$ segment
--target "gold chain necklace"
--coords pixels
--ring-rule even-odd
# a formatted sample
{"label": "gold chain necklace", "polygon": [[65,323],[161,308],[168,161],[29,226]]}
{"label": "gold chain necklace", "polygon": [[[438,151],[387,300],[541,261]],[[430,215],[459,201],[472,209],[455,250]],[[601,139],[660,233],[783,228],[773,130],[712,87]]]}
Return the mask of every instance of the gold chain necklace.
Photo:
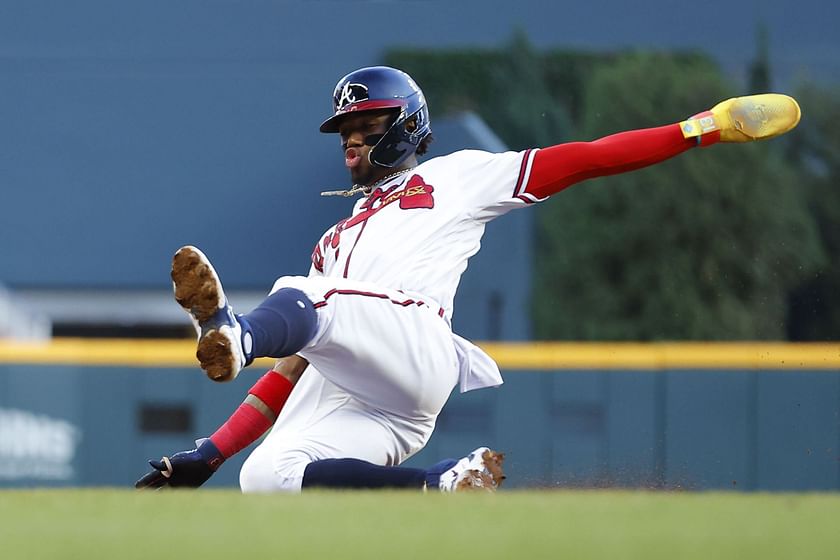
{"label": "gold chain necklace", "polygon": [[360,193],[369,194],[376,187],[394,178],[410,171],[414,169],[414,167],[410,167],[405,169],[394,172],[378,180],[369,186],[364,185],[354,184],[351,188],[347,190],[326,191],[320,192],[321,196],[337,196],[350,197]]}

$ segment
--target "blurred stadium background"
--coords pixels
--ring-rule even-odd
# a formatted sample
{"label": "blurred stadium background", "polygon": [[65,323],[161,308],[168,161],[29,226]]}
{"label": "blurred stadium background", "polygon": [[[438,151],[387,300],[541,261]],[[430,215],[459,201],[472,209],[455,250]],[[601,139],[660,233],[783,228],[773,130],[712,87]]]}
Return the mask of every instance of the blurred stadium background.
{"label": "blurred stadium background", "polygon": [[[411,72],[429,97],[435,135],[432,156],[470,146],[495,151],[587,139],[625,129],[674,122],[733,95],[770,90],[795,94],[805,113],[797,133],[771,143],[694,152],[654,169],[576,187],[532,211],[514,212],[489,227],[483,248],[463,278],[454,319],[456,331],[484,344],[501,363],[507,382],[500,390],[454,395],[428,448],[411,461],[419,465],[487,443],[508,451],[511,487],[620,487],[759,490],[840,490],[840,149],[840,41],[835,28],[840,8],[827,2],[737,1],[714,0],[691,8],[665,1],[563,3],[423,0],[107,2],[103,0],[0,2],[0,460],[0,487],[129,485],[144,471],[145,459],[191,446],[193,439],[213,431],[239,403],[260,366],[229,387],[209,384],[192,362],[191,327],[170,296],[168,269],[172,252],[185,243],[200,245],[214,260],[238,309],[255,304],[278,275],[307,273],[312,245],[323,230],[348,213],[350,203],[317,195],[347,184],[335,138],[317,134],[337,78],[356,67],[387,62]],[[243,454],[213,477],[212,486],[234,486]]]}

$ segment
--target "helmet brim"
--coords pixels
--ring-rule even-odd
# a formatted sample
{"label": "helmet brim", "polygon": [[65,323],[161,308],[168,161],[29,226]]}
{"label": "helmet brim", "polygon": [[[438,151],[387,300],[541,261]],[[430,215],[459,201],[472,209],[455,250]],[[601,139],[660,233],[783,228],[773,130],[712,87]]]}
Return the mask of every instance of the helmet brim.
{"label": "helmet brim", "polygon": [[404,99],[391,99],[387,100],[368,100],[353,104],[346,107],[324,121],[320,126],[319,130],[323,133],[338,133],[341,122],[348,114],[369,111],[384,109],[400,109],[404,107],[406,103]]}

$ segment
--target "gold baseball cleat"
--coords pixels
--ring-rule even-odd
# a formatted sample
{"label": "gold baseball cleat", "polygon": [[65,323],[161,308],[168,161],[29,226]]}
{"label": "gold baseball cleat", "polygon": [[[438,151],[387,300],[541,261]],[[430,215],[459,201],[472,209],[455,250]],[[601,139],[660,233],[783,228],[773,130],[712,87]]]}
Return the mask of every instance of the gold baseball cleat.
{"label": "gold baseball cleat", "polygon": [[772,138],[792,130],[798,123],[801,117],[801,110],[796,100],[789,96],[781,94],[760,94],[728,99],[718,104],[709,111],[694,116],[680,123],[684,138],[696,137],[720,130],[720,142],[746,142]]}

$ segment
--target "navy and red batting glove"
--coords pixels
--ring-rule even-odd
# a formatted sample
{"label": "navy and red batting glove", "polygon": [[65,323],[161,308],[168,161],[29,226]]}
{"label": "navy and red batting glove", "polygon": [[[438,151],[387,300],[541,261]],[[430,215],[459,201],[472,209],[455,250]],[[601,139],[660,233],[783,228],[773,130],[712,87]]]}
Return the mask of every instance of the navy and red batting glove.
{"label": "navy and red batting glove", "polygon": [[195,488],[199,487],[206,482],[225,460],[225,458],[210,438],[196,440],[197,449],[179,452],[169,457],[163,456],[160,461],[150,459],[149,464],[153,467],[152,471],[146,474],[135,483],[135,489],[159,489],[166,486],[173,487]]}

